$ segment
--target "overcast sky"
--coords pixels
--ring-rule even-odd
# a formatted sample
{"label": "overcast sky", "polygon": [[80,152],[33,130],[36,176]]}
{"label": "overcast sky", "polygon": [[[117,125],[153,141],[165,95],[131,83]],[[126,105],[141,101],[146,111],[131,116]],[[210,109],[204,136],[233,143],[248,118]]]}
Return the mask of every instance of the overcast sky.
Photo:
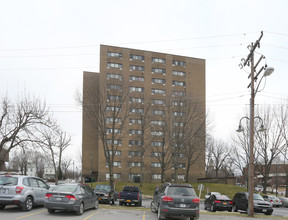
{"label": "overcast sky", "polygon": [[267,104],[278,105],[288,98],[287,82],[288,46],[288,1],[284,0],[197,0],[147,0],[143,1],[129,0],[0,0],[0,96],[8,95],[12,99],[17,99],[24,91],[45,101],[64,130],[70,133],[73,139],[73,145],[70,150],[74,152],[74,160],[80,160],[76,155],[81,151],[82,119],[81,109],[77,107],[74,97],[77,90],[82,90],[83,71],[99,71],[99,44],[109,45],[167,53],[206,59],[206,90],[207,110],[211,117],[215,136],[227,140],[234,135],[240,118],[245,115],[245,108],[249,107],[250,92],[247,86],[249,82],[248,76],[249,68],[240,69],[239,65],[241,58],[246,58],[249,53],[247,46],[258,39],[263,29],[264,34],[261,43],[256,55],[263,54],[267,59],[260,64],[275,67],[275,72],[267,78],[266,84],[262,82],[260,88],[266,87],[256,95],[256,105]]}

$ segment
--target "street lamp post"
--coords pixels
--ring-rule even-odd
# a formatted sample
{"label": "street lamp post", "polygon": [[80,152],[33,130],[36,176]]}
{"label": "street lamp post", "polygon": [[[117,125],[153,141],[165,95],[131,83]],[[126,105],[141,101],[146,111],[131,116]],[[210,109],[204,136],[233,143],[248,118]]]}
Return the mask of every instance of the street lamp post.
{"label": "street lamp post", "polygon": [[[260,84],[264,76],[265,77],[271,75],[274,70],[274,68],[268,67],[267,69],[267,65],[263,66],[256,74],[256,77],[255,74],[255,70],[258,65],[263,58],[266,58],[262,55],[256,64],[255,66],[254,63],[254,53],[257,47],[260,47],[260,40],[261,40],[263,36],[263,32],[261,32],[261,35],[257,41],[248,46],[248,49],[251,51],[246,59],[242,59],[243,63],[239,65],[241,69],[242,68],[247,65],[251,65],[251,72],[249,76],[251,80],[250,84],[247,86],[251,88],[250,111],[250,130],[249,134],[250,138],[249,155],[249,159],[248,182],[248,195],[249,193],[248,200],[248,215],[251,217],[255,216],[254,215],[254,205],[253,201],[254,187],[254,117],[254,113],[255,97],[258,90]],[[254,82],[256,82],[260,73],[263,71],[261,70],[265,70],[265,71],[256,88],[255,90]]]}
{"label": "street lamp post", "polygon": [[93,166],[93,153],[91,153],[91,177],[90,175],[91,179],[90,182],[91,188],[92,190],[92,180]]}

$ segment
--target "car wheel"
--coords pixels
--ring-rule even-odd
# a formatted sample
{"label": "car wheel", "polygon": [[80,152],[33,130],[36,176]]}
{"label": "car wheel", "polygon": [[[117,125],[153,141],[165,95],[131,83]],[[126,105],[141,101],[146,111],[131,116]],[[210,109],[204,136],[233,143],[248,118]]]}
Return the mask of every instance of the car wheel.
{"label": "car wheel", "polygon": [[228,210],[228,212],[232,212],[232,208]]}
{"label": "car wheel", "polygon": [[77,211],[78,216],[79,215],[82,215],[84,212],[84,204],[85,203],[81,202]]}
{"label": "car wheel", "polygon": [[272,215],[272,212],[274,211],[269,211],[271,212],[266,212],[265,215]]}
{"label": "car wheel", "polygon": [[238,208],[236,204],[233,204],[232,210],[234,211],[232,212],[238,212]]}
{"label": "car wheel", "polygon": [[123,202],[120,202],[119,200],[119,206],[123,206]]}
{"label": "car wheel", "polygon": [[98,200],[95,200],[94,207],[92,208],[97,209],[98,209],[99,204]]}
{"label": "car wheel", "polygon": [[160,220],[162,219],[161,211],[160,206],[159,204],[158,208],[158,212],[157,219]]}
{"label": "car wheel", "polygon": [[205,203],[204,206],[204,210],[207,210],[207,207]]}
{"label": "car wheel", "polygon": [[1,203],[0,208],[0,210],[4,209],[6,205],[2,205]]}
{"label": "car wheel", "polygon": [[212,204],[211,209],[212,212],[216,212],[216,209],[215,204]]}
{"label": "car wheel", "polygon": [[157,207],[154,203],[154,200],[152,200],[150,204],[150,208],[153,213],[157,213]]}
{"label": "car wheel", "polygon": [[28,196],[25,200],[23,204],[22,203],[22,207],[21,207],[23,211],[31,211],[33,206],[33,201],[32,197]]}
{"label": "car wheel", "polygon": [[114,197],[111,201],[111,204],[114,205],[115,203],[115,199]]}
{"label": "car wheel", "polygon": [[53,214],[51,213],[55,213],[55,210],[53,209],[48,209],[48,213]]}

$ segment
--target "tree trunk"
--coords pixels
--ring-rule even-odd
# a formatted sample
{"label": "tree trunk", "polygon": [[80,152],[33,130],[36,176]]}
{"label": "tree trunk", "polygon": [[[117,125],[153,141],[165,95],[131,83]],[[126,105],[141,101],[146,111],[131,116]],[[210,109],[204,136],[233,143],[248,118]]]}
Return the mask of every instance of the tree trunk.
{"label": "tree trunk", "polygon": [[0,159],[0,171],[4,171],[5,169],[5,164],[4,160]]}

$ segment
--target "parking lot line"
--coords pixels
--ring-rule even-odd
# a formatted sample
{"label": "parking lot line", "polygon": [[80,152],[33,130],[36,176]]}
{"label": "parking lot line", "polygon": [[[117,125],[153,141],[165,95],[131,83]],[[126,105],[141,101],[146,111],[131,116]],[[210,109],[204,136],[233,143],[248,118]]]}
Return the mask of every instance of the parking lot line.
{"label": "parking lot line", "polygon": [[30,216],[34,216],[33,215],[39,214],[46,211],[47,210],[43,210],[41,211],[32,213],[24,216],[18,217],[17,218],[17,219],[21,219],[26,218]]}
{"label": "parking lot line", "polygon": [[97,210],[97,211],[93,213],[82,220],[86,220],[93,216],[99,212],[99,210]]}
{"label": "parking lot line", "polygon": [[142,220],[145,220],[145,214],[146,216],[145,210],[143,214]]}

